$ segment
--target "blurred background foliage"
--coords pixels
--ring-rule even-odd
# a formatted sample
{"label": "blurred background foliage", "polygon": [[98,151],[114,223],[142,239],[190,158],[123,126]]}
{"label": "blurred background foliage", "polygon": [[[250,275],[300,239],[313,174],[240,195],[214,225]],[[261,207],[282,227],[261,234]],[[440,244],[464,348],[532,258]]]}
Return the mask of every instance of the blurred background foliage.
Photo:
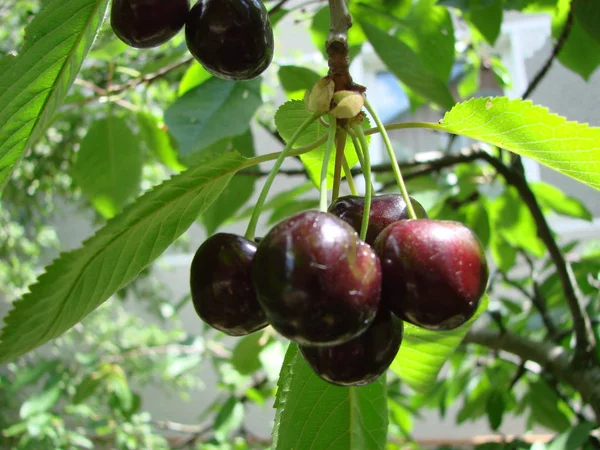
{"label": "blurred background foliage", "polygon": [[[234,341],[204,327],[193,334],[185,332],[178,314],[190,297],[173,298],[149,268],[133,283],[60,338],[0,369],[0,447],[10,449],[65,449],[88,448],[145,449],[189,448],[236,450],[268,448],[271,442],[251,434],[243,425],[249,404],[270,408],[286,344],[268,330]],[[213,79],[188,56],[181,34],[160,48],[142,51],[128,48],[114,36],[107,21],[53,125],[17,166],[0,203],[0,301],[8,304],[23,294],[42,268],[62,249],[56,228],[63,213],[82,215],[98,226],[143,192],[195,161],[194,157],[225,151],[232,146],[250,156],[255,149],[247,124],[251,121],[277,137],[273,121],[280,85],[288,98],[298,98],[319,76],[308,68],[284,63],[248,90],[256,89],[256,103],[226,119],[240,125],[237,135],[221,139],[204,129],[205,147],[190,142],[177,118],[184,114],[202,114],[178,99],[187,92],[202,98],[204,88],[220,93],[221,107],[236,86]],[[462,221],[474,230],[489,250],[495,269],[492,276],[487,326],[542,340],[549,339],[572,352],[572,322],[556,275],[529,211],[516,192],[487,164],[469,163],[410,177],[409,192],[426,203],[431,217]],[[485,417],[491,430],[498,430],[506,416],[523,416],[528,428],[564,434],[548,445],[522,442],[481,444],[476,449],[550,449],[599,448],[596,440],[588,437],[594,419],[574,389],[537,366],[479,346],[463,346],[452,357],[443,374],[427,394],[412,393],[390,372],[388,383],[391,448],[418,447],[412,440],[413,421],[425,410],[437,410],[441,416],[458,403],[457,424]],[[509,85],[510,78],[497,56],[481,50],[498,37],[504,10],[551,13],[559,34],[565,20],[563,0],[444,0],[436,3],[451,9],[455,22],[469,29],[469,38],[458,41],[434,27],[448,19],[432,1],[364,0],[351,2],[352,11],[381,30],[397,29],[396,36],[410,45],[426,70],[445,71],[447,80],[455,60],[463,63],[463,71],[456,84],[458,96],[468,98],[478,91],[481,71],[492,71],[501,89]],[[154,419],[144,407],[142,389],[153,384],[185,402],[188,391],[203,386],[198,366],[209,360],[219,377],[216,403],[200,408],[194,425]],[[599,317],[600,245],[596,242],[560,242],[587,299],[589,316]],[[239,175],[200,221],[210,234],[227,221],[246,220],[256,177]],[[46,3],[38,0],[0,0],[0,56],[16,53],[23,41],[25,27]],[[295,2],[293,7],[269,0],[274,25],[286,14],[292,14],[309,29],[316,49],[324,49],[329,16],[322,1]],[[316,204],[316,192],[304,180],[272,196],[267,213],[270,223]],[[539,182],[531,186],[544,212],[591,221],[592,216],[582,201],[566,196],[558,188]],[[118,158],[118,185],[88,175],[101,168],[90,166],[90,157],[99,147],[109,147]],[[583,64],[575,51],[564,51],[561,62],[586,78],[598,65]],[[352,28],[350,39],[353,56],[359,54],[366,38],[359,26]],[[413,112],[430,101],[404,84]],[[577,33],[589,50],[598,44],[590,34],[585,40],[586,26],[578,23]],[[143,304],[147,314],[141,315],[126,306],[132,299]],[[390,173],[376,175],[382,190],[387,189]],[[191,252],[185,236],[175,246]],[[425,16],[434,29],[418,25]],[[594,319],[595,333],[600,334],[600,323]],[[511,156],[497,152],[509,164]]]}

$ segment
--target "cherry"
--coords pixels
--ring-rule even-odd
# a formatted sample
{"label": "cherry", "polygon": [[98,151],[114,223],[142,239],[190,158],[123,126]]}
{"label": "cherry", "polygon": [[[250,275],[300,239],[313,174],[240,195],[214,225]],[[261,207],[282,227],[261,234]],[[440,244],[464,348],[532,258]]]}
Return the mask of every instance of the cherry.
{"label": "cherry", "polygon": [[364,332],[375,316],[379,304],[381,281],[380,263],[372,248],[360,240],[357,233],[346,223],[333,215],[316,211],[305,211],[280,222],[261,240],[253,264],[253,279],[259,302],[265,311],[271,325],[284,336],[303,345],[329,345],[343,343]]}
{"label": "cherry", "polygon": [[116,35],[124,42],[130,46],[138,48],[146,48],[158,46],[168,41],[182,29],[186,21],[189,11],[189,0],[113,0],[111,12],[111,25]]}
{"label": "cherry", "polygon": [[252,285],[252,261],[255,255],[257,247],[255,243],[240,236],[224,233],[217,233],[208,239],[199,247],[192,261],[190,279],[192,299],[194,307],[201,319],[211,326],[231,336],[240,336],[248,334],[265,327],[268,323],[264,312],[257,301],[256,294]]}
{"label": "cherry", "polygon": [[482,245],[472,231],[459,222],[420,219],[398,221],[385,228],[375,241],[374,247],[381,260],[383,281],[382,290],[382,302],[395,314],[404,320],[421,327],[433,330],[449,330],[460,326],[473,316],[486,287],[488,276],[488,268]]}
{"label": "cherry", "polygon": [[356,386],[369,384],[381,376],[391,364],[399,350],[403,335],[403,323],[386,309],[382,309],[378,313],[373,323],[363,334],[345,343],[335,346],[315,347],[299,346],[302,355],[314,371],[323,379],[333,384],[345,386]]}
{"label": "cherry", "polygon": [[[386,194],[373,197],[371,203],[371,207],[369,217],[369,222],[365,242],[372,245],[376,238],[384,228],[396,221],[409,218],[406,203],[401,195],[397,194]],[[360,232],[362,222],[365,199],[359,196],[348,195],[339,198],[329,206],[328,211],[350,224],[357,232]],[[427,218],[427,213],[421,204],[415,200],[411,198],[411,202],[418,218]]]}
{"label": "cherry", "polygon": [[186,41],[189,50],[208,72],[218,77],[233,80],[248,80],[256,77],[268,67],[273,57],[274,39],[267,11],[261,0],[200,0],[192,9],[186,24]]}

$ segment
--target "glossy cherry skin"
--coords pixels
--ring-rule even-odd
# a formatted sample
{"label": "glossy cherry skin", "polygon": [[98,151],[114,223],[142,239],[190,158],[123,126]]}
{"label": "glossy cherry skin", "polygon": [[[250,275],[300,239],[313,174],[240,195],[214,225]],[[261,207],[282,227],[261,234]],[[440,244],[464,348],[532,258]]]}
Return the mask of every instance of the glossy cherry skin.
{"label": "glossy cherry skin", "polygon": [[380,263],[372,248],[360,240],[357,233],[347,224],[333,215],[316,211],[305,211],[279,223],[261,240],[253,264],[253,279],[259,302],[265,311],[272,326],[285,337],[303,345],[329,345],[343,343],[363,333],[374,319],[380,300],[381,278]]}
{"label": "glossy cherry skin", "polygon": [[268,13],[261,0],[201,0],[192,9],[186,24],[186,41],[189,50],[208,72],[218,77],[231,80],[247,80],[257,77],[268,67],[272,60],[274,45],[273,31],[270,24]]}
{"label": "glossy cherry skin", "polygon": [[403,335],[403,323],[386,309],[382,309],[378,313],[373,323],[363,334],[345,343],[336,346],[316,347],[299,346],[302,355],[317,375],[326,381],[340,386],[357,386],[369,384],[377,379],[388,369],[395,357],[400,347]]}
{"label": "glossy cherry skin", "polygon": [[240,236],[224,233],[218,233],[207,239],[199,248],[192,261],[190,277],[192,300],[195,309],[201,319],[211,326],[231,336],[242,336],[263,328],[267,325],[266,315],[258,303],[252,283],[252,262],[256,252],[257,244]]}
{"label": "glossy cherry skin", "polygon": [[189,0],[113,0],[111,12],[111,25],[116,35],[129,46],[139,48],[148,48],[157,46],[167,42],[181,30],[185,24],[189,11]]}
{"label": "glossy cherry skin", "polygon": [[473,232],[463,224],[456,222],[421,219],[398,221],[385,228],[375,241],[374,247],[381,260],[383,280],[382,293],[382,302],[395,314],[404,320],[418,326],[432,330],[448,330],[456,328],[464,323],[473,316],[484,293],[488,278],[488,268],[483,247]]}
{"label": "glossy cherry skin", "polygon": [[[382,230],[392,223],[401,220],[409,218],[406,203],[401,195],[397,194],[385,194],[372,197],[371,206],[369,217],[369,223],[365,240],[368,244],[372,245]],[[365,201],[364,197],[359,196],[348,195],[339,198],[329,206],[328,211],[350,224],[357,232],[360,232],[362,221]],[[411,198],[411,202],[418,218],[428,218],[427,213],[421,204],[416,200]]]}

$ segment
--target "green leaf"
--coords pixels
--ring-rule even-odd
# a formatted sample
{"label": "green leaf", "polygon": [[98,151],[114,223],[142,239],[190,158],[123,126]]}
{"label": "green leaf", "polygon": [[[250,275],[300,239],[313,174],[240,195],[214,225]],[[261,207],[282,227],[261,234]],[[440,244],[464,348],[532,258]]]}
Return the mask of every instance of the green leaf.
{"label": "green leaf", "polygon": [[558,214],[590,221],[594,218],[591,213],[583,203],[576,199],[568,196],[561,190],[547,183],[540,182],[529,184],[535,194],[537,199],[541,206],[550,209]]}
{"label": "green leaf", "polygon": [[137,121],[139,128],[139,136],[141,139],[141,144],[151,153],[153,153],[160,162],[173,171],[178,172],[185,170],[184,165],[180,164],[177,158],[177,152],[172,143],[171,138],[164,125],[160,124],[157,118],[150,113],[142,111],[137,114]]}
{"label": "green leaf", "polygon": [[292,344],[288,350],[280,376],[275,404],[276,410],[275,425],[273,435],[273,450],[305,449],[354,450],[372,450],[385,449],[388,423],[385,377],[369,385],[361,387],[339,387],[326,382],[317,376],[303,359],[296,345]]}
{"label": "green leaf", "polygon": [[48,361],[42,360],[32,366],[23,368],[18,371],[14,380],[10,385],[11,389],[15,391],[23,387],[37,382],[45,375],[54,371],[59,364],[59,360],[52,360]]}
{"label": "green leaf", "polygon": [[169,130],[179,143],[180,156],[185,164],[185,159],[189,158],[225,138],[236,136],[245,132],[249,127],[250,120],[257,109],[262,103],[260,91],[260,79],[244,82],[233,82],[213,77],[187,92],[176,101],[170,108],[165,111],[165,122]]}
{"label": "green leaf", "polygon": [[114,217],[122,208],[130,198],[138,192],[141,177],[142,165],[139,140],[133,133],[125,118],[121,117],[112,116],[98,120],[92,124],[82,142],[73,171],[73,178],[98,211],[104,216],[108,218]]}
{"label": "green leaf", "polygon": [[595,0],[576,0],[573,4],[575,19],[589,35],[592,38],[600,45],[600,29],[598,25],[600,22],[600,3]]}
{"label": "green leaf", "polygon": [[19,413],[21,418],[25,419],[30,417],[50,410],[58,401],[61,395],[62,390],[59,384],[55,383],[54,385],[30,396],[21,406]]}
{"label": "green leaf", "polygon": [[214,426],[214,433],[217,440],[221,442],[226,442],[230,434],[239,428],[243,424],[244,414],[244,408],[242,403],[235,397],[230,397],[220,409],[215,419]]}
{"label": "green leaf", "polygon": [[454,352],[476,319],[488,308],[488,297],[484,296],[475,315],[466,323],[460,327],[451,331],[437,332],[426,330],[407,323],[405,325],[403,341],[399,351],[391,366],[392,370],[409,386],[413,389],[420,392],[426,392],[432,387],[444,363]]}
{"label": "green leaf", "polygon": [[229,153],[213,159],[172,178],[145,194],[84,243],[82,248],[62,255],[48,267],[22,299],[13,303],[13,308],[5,318],[5,326],[0,337],[0,364],[12,360],[60,335],[86,316],[118,290],[135,278],[140,271],[162,254],[173,241],[183,234],[202,212],[216,199],[235,173],[244,167],[244,158],[237,153]]}
{"label": "green leaf", "polygon": [[563,450],[578,449],[582,448],[587,441],[591,431],[595,429],[597,425],[590,422],[584,422],[566,430],[553,439],[546,447],[547,450]]}
{"label": "green leaf", "polygon": [[471,6],[468,13],[464,15],[473,25],[477,30],[490,45],[494,45],[500,33],[503,16],[502,0],[485,1],[485,5]]}
{"label": "green leaf", "polygon": [[535,160],[595,188],[600,190],[600,128],[568,121],[564,118],[549,112],[546,108],[533,105],[530,101],[512,100],[504,97],[492,98],[474,98],[457,105],[448,112],[435,128],[441,130],[487,142]]}
{"label": "green leaf", "polygon": [[[311,114],[307,112],[303,101],[288,101],[279,108],[275,116],[275,122],[278,131],[284,140],[288,140],[299,127]],[[310,178],[317,187],[320,185],[320,175],[326,144],[324,143],[318,148],[300,156]],[[311,124],[295,143],[294,148],[310,144],[322,137],[327,136],[328,128],[318,121]],[[346,143],[345,154],[350,167],[354,166],[358,161],[356,154],[349,138]],[[333,177],[335,166],[335,157],[331,157],[329,162],[328,173],[328,186],[331,187],[333,183]],[[367,121],[362,125],[365,126]]]}
{"label": "green leaf", "polygon": [[[573,21],[567,38],[561,50],[557,56],[559,61],[565,66],[583,77],[587,81],[600,64],[600,42],[594,39],[582,25],[578,16]],[[552,24],[552,34],[555,39],[558,39],[564,29],[571,6],[571,0],[560,0],[556,9]],[[576,10],[582,2],[577,0]],[[595,23],[594,26],[597,30],[599,24]]]}
{"label": "green leaf", "polygon": [[27,27],[25,34],[25,42],[17,57],[6,57],[0,61],[0,163],[0,191],[5,184],[14,165],[26,149],[31,147],[50,124],[54,114],[65,98],[91,46],[99,28],[109,0],[51,0]]}
{"label": "green leaf", "polygon": [[315,199],[300,199],[286,204],[277,208],[274,208],[268,220],[267,224],[270,225],[278,222],[299,212],[308,210],[313,209],[318,209],[319,204],[319,200]]}
{"label": "green leaf", "polygon": [[530,407],[530,420],[536,423],[556,431],[561,432],[570,427],[571,423],[566,413],[569,409],[565,402],[556,395],[543,380],[539,380],[529,384],[529,391],[525,397]]}
{"label": "green leaf", "polygon": [[[314,186],[312,182],[308,181],[289,190],[280,191],[273,195],[265,204],[262,210],[263,213],[267,211],[283,208],[288,204],[295,202],[298,197],[313,189]],[[246,209],[235,218],[234,221],[238,221],[250,218],[254,208],[253,206]]]}
{"label": "green leaf", "polygon": [[395,74],[398,78],[414,92],[444,108],[451,108],[455,103],[446,83],[432,70],[427,68],[417,54],[406,44],[376,27],[366,22],[359,22],[375,51],[391,72]]}
{"label": "green leaf", "polygon": [[231,359],[231,363],[238,372],[243,375],[249,375],[259,370],[262,366],[259,356],[263,348],[259,343],[264,334],[260,333],[254,333],[245,337],[239,341],[233,350]]}
{"label": "green leaf", "polygon": [[538,257],[542,257],[547,251],[546,247],[537,234],[537,226],[533,217],[529,209],[522,200],[515,188],[510,187],[500,196],[493,201],[488,201],[488,210],[490,217],[491,229],[493,229],[493,233],[502,237],[504,242],[517,249],[521,248],[529,252]]}
{"label": "green leaf", "polygon": [[81,383],[77,386],[75,394],[72,401],[76,405],[81,403],[94,394],[97,389],[102,384],[103,378],[96,373],[92,373],[83,379]]}
{"label": "green leaf", "polygon": [[[219,227],[236,213],[252,196],[254,189],[256,178],[250,175],[240,174],[236,174],[228,185],[221,194],[209,208],[204,213],[201,218],[202,222],[206,228],[208,236],[213,234]],[[248,129],[246,133],[236,137],[231,140],[231,144],[234,150],[246,157],[252,157],[255,153],[252,132]]]}
{"label": "green leaf", "polygon": [[194,61],[186,71],[183,76],[180,82],[178,90],[178,95],[181,96],[190,90],[201,84],[210,78],[211,74],[204,69],[200,64]]}
{"label": "green leaf", "polygon": [[288,95],[288,98],[302,100],[305,91],[311,89],[314,85],[321,77],[319,74],[307,68],[289,65],[285,65],[279,67],[278,75],[281,85],[284,90]]}
{"label": "green leaf", "polygon": [[491,390],[491,392],[487,400],[486,406],[486,410],[490,427],[493,431],[497,431],[502,423],[503,417],[506,407],[506,403],[503,392],[497,389]]}
{"label": "green leaf", "polygon": [[440,80],[448,82],[455,58],[455,34],[451,16],[447,9],[436,5],[436,0],[420,0],[414,3],[407,17],[397,21],[402,25],[396,37],[413,49],[428,70],[437,75]]}

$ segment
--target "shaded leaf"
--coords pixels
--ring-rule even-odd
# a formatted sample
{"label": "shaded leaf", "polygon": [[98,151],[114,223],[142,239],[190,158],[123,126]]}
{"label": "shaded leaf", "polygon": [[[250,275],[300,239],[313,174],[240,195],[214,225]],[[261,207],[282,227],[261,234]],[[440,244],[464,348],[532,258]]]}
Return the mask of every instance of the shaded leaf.
{"label": "shaded leaf", "polygon": [[[310,115],[306,110],[303,101],[288,101],[279,108],[275,116],[275,121],[278,131],[284,140],[289,139],[298,128]],[[310,178],[317,187],[320,185],[320,175],[326,144],[324,143],[318,148],[300,156]],[[295,143],[294,148],[310,144],[322,137],[326,136],[328,132],[328,128],[318,121],[311,124]],[[358,160],[350,139],[349,137],[346,143],[345,154],[350,167],[354,166]],[[332,156],[329,161],[328,174],[328,186],[332,186],[335,163],[335,157]],[[367,127],[367,121],[362,125]]]}
{"label": "shaded leaf", "polygon": [[160,124],[156,117],[150,113],[142,111],[137,114],[137,120],[139,128],[139,136],[141,139],[141,144],[145,146],[147,150],[155,155],[160,162],[172,170],[178,172],[186,168],[177,160],[177,151],[173,146],[172,141],[165,126]]}
{"label": "shaded leaf", "polygon": [[[561,50],[557,56],[558,60],[566,67],[582,76],[585,80],[589,80],[590,76],[593,74],[600,64],[600,43],[592,37],[582,25],[578,16],[573,21],[567,38]],[[564,29],[571,5],[571,0],[559,0],[552,23],[552,34],[555,39],[558,39]],[[586,2],[576,1],[578,6]],[[598,23],[593,25],[598,30]],[[594,9],[598,8],[597,4]]]}
{"label": "shaded leaf", "polygon": [[485,5],[481,5],[475,6],[472,4],[467,14],[465,14],[466,17],[489,44],[494,45],[500,33],[503,16],[502,0],[485,1]]}
{"label": "shaded leaf", "polygon": [[105,217],[110,218],[117,214],[131,197],[137,193],[141,179],[142,165],[139,140],[133,133],[124,117],[110,116],[94,122],[83,139],[73,171],[73,178],[98,211]]}
{"label": "shaded leaf", "polygon": [[259,342],[263,336],[261,333],[253,333],[239,340],[232,353],[231,362],[234,368],[242,375],[248,375],[253,373],[260,369],[262,365],[259,356],[264,347],[259,344]]}
{"label": "shaded leaf", "polygon": [[248,129],[250,121],[256,110],[262,103],[260,92],[260,79],[244,82],[233,82],[212,77],[187,92],[165,111],[165,122],[172,134],[177,139],[181,160],[185,163],[187,159],[191,158],[224,138],[240,135]]}
{"label": "shaded leaf", "polygon": [[[212,234],[224,223],[230,218],[252,197],[256,180],[254,176],[242,174],[236,174],[218,198],[213,203],[202,215],[201,220],[207,231],[208,236]],[[255,153],[252,132],[248,129],[245,133],[232,139],[230,144],[234,150],[246,157],[252,157]]]}
{"label": "shaded leaf", "polygon": [[399,351],[391,366],[392,370],[409,386],[416,391],[425,392],[432,387],[444,363],[454,352],[474,322],[487,308],[488,297],[484,296],[475,315],[466,323],[457,329],[441,332],[431,331],[406,323],[404,331],[404,337]]}
{"label": "shaded leaf", "polygon": [[359,22],[375,51],[391,72],[395,74],[398,78],[414,92],[435,103],[445,108],[451,108],[455,103],[446,83],[439,78],[437,73],[427,68],[417,54],[406,44],[376,27],[366,22]]}
{"label": "shaded leaf", "polygon": [[36,393],[29,397],[21,406],[19,413],[20,417],[23,419],[48,411],[57,403],[61,395],[62,391],[59,384],[55,383],[50,387]]}
{"label": "shaded leaf", "polygon": [[281,85],[284,90],[288,95],[288,97],[299,100],[303,98],[305,91],[311,89],[321,76],[312,70],[304,67],[285,65],[279,67],[278,75]]}
{"label": "shaded leaf", "polygon": [[341,387],[325,382],[316,375],[304,360],[295,344],[291,344],[286,355],[279,381],[275,405],[277,409],[273,439],[273,450],[311,449],[378,450],[385,449],[388,419],[384,376],[367,386],[359,387]]}
{"label": "shaded leaf", "polygon": [[600,22],[600,2],[593,0],[578,0],[573,2],[573,6],[575,18],[582,27],[589,35],[592,38],[600,45],[600,28],[598,25]]}
{"label": "shaded leaf", "polygon": [[545,207],[559,214],[567,216],[591,221],[593,218],[592,214],[582,202],[572,197],[570,197],[558,188],[546,183],[538,182],[529,184],[535,194],[538,201],[542,207]]}
{"label": "shaded leaf", "polygon": [[236,153],[229,153],[218,158],[213,158],[198,166],[172,178],[141,197],[84,243],[82,248],[62,255],[50,265],[22,299],[15,302],[12,309],[4,319],[5,325],[0,340],[0,363],[9,361],[60,335],[90,313],[114,293],[136,277],[141,270],[162,254],[167,247],[184,232],[209,205],[215,200],[231,179],[234,173],[243,167],[244,158]]}
{"label": "shaded leaf", "polygon": [[5,184],[13,166],[21,156],[42,134],[52,121],[54,114],[65,98],[98,31],[109,0],[51,0],[27,27],[25,34],[25,42],[17,57],[4,57],[0,63],[0,191]]}
{"label": "shaded leaf", "polygon": [[595,429],[597,425],[590,422],[584,422],[566,430],[553,439],[546,447],[547,450],[566,450],[583,448],[584,445],[587,441],[591,431]]}
{"label": "shaded leaf", "polygon": [[236,397],[230,397],[220,409],[215,419],[214,426],[214,433],[217,440],[222,442],[227,441],[229,435],[242,425],[244,417],[244,408],[241,402]]}

